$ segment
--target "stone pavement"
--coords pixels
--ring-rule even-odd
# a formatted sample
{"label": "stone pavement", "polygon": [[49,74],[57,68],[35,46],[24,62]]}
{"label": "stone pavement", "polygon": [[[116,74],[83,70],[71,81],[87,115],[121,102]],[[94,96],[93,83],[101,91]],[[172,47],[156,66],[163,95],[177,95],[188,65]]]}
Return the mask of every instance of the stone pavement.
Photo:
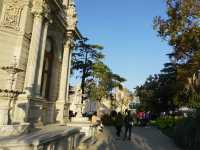
{"label": "stone pavement", "polygon": [[[117,139],[115,135],[115,129],[111,127],[105,127],[104,130],[105,131],[97,136],[98,140],[96,144],[94,145],[89,147],[88,150],[180,150],[180,149],[176,147],[176,146],[171,139],[161,133],[158,129],[149,127],[145,128],[135,127],[133,128],[132,137],[131,141],[123,141],[121,137],[121,139]],[[123,131],[122,134],[123,136]]]}

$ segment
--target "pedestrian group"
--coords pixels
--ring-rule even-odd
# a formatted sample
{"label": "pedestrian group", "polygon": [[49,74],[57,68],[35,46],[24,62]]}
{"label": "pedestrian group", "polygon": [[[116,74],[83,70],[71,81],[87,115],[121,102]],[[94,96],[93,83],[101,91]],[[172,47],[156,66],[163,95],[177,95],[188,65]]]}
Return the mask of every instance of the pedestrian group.
{"label": "pedestrian group", "polygon": [[144,111],[138,112],[132,112],[129,110],[127,110],[126,109],[124,117],[123,114],[120,112],[116,113],[116,114],[113,119],[114,119],[114,125],[116,129],[116,133],[117,139],[120,139],[121,135],[122,128],[124,125],[124,131],[123,140],[127,140],[125,139],[131,140],[131,135],[133,126],[142,126],[142,127],[146,126],[150,119],[150,112],[142,112]]}

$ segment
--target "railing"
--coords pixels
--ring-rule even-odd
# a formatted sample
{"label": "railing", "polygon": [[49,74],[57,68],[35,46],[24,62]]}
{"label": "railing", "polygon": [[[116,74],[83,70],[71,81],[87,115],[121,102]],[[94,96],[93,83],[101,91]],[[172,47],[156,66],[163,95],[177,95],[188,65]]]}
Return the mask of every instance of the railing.
{"label": "railing", "polygon": [[91,140],[95,142],[96,140],[97,130],[98,124],[96,125],[91,125],[90,128],[90,134],[92,138],[93,139]]}
{"label": "railing", "polygon": [[80,133],[78,129],[73,129],[69,131],[68,130],[63,132],[62,134],[56,135],[49,135],[44,137],[40,137],[33,142],[33,144],[34,150],[75,150],[78,146],[80,139]]}
{"label": "railing", "polygon": [[18,149],[23,150],[76,150],[80,142],[81,135],[80,134],[80,129],[78,128],[71,128],[64,126],[60,126],[57,125],[53,126],[48,126],[47,128],[37,131],[25,134],[23,134],[19,136],[15,136],[3,138],[1,136],[0,141],[0,150],[14,150]]}

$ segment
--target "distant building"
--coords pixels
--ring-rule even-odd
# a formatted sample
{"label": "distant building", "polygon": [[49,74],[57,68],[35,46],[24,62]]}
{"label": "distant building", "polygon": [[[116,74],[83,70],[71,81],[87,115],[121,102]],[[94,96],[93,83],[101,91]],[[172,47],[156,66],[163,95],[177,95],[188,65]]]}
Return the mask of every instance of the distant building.
{"label": "distant building", "polygon": [[[97,107],[100,107],[100,110],[106,112],[104,113],[108,113],[111,108],[111,100],[109,99],[104,99],[106,98],[102,99],[101,103],[100,105],[97,101],[88,99],[84,100],[84,106],[82,112],[83,113],[89,112],[90,113],[97,111]],[[72,86],[70,88],[69,100],[70,104],[70,110],[74,112],[78,112],[76,111],[77,109],[77,104],[81,104],[82,96],[81,84],[76,84],[78,85]]]}
{"label": "distant building", "polygon": [[127,108],[128,110],[129,104],[132,100],[133,102],[133,97],[134,99],[132,92],[131,92],[126,88],[125,87],[121,89],[119,88],[115,88],[113,91],[113,95],[114,99],[112,105],[114,110],[115,108],[118,111],[124,112]]}
{"label": "distant building", "polygon": [[77,86],[70,86],[69,95],[70,110],[74,112],[76,112],[77,106],[77,104],[81,104],[82,98],[82,92],[80,84],[75,85]]}
{"label": "distant building", "polygon": [[140,105],[140,101],[139,97],[137,97],[135,96],[132,101],[129,102],[128,109],[131,110],[136,111],[136,110]]}

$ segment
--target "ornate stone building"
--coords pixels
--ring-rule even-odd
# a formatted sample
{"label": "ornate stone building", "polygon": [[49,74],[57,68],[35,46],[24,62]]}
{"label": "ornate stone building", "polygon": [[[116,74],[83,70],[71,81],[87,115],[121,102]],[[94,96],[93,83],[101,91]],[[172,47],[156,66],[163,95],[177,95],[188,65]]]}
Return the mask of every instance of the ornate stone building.
{"label": "ornate stone building", "polygon": [[31,127],[37,127],[55,123],[64,124],[67,122],[69,105],[68,100],[68,81],[70,69],[71,52],[73,48],[75,40],[82,37],[76,27],[77,19],[75,5],[73,0],[0,0],[0,83],[0,125],[29,123]]}

